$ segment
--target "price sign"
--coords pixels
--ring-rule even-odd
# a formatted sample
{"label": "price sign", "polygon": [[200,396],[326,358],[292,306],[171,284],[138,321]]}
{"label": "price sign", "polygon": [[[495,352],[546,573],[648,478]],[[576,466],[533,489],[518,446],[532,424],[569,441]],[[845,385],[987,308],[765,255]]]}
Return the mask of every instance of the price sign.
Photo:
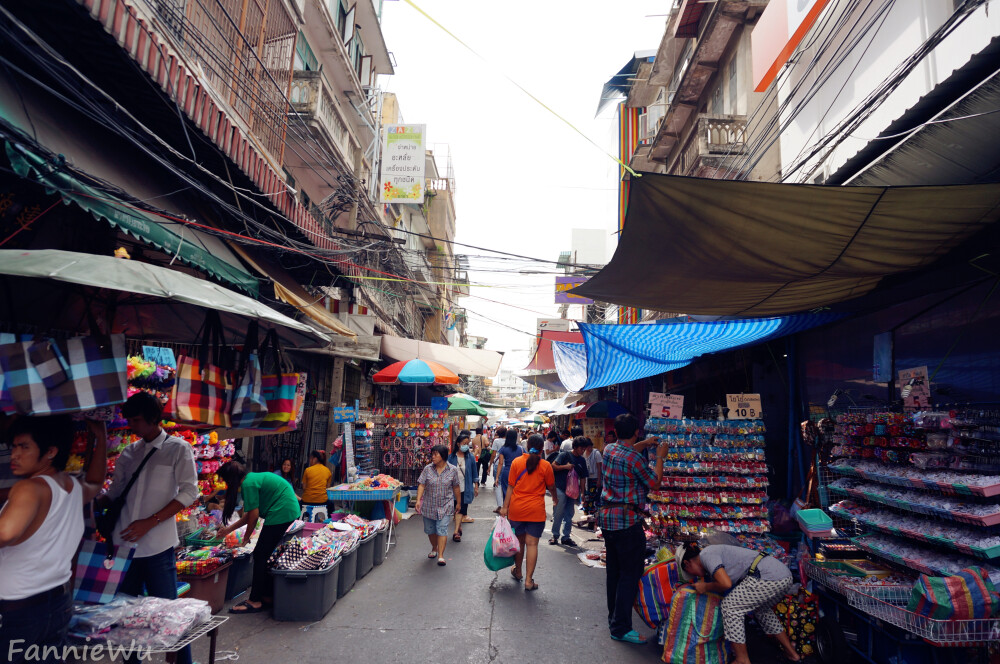
{"label": "price sign", "polygon": [[142,349],[144,359],[149,362],[153,362],[158,365],[167,366],[176,369],[176,360],[172,349],[161,347],[143,346]]}
{"label": "price sign", "polygon": [[677,419],[682,417],[684,398],[682,395],[672,395],[649,392],[650,412],[651,417],[657,417]]}
{"label": "price sign", "polygon": [[346,423],[355,421],[355,409],[351,407],[334,407],[334,419],[335,423]]}
{"label": "price sign", "polygon": [[760,418],[762,413],[761,402],[761,398],[759,394],[727,394],[726,397],[729,410],[728,419],[756,419]]}

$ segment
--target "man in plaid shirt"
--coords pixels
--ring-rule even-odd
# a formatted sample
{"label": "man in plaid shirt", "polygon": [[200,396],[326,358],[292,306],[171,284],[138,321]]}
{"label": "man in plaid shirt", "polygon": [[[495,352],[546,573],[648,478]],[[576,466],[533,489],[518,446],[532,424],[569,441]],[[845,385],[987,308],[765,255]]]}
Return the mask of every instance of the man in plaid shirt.
{"label": "man in plaid shirt", "polygon": [[659,488],[663,472],[663,461],[667,451],[667,442],[658,445],[657,449],[655,471],[650,469],[645,457],[640,452],[661,442],[656,436],[637,442],[639,423],[635,416],[623,413],[615,419],[614,426],[618,441],[606,447],[604,452],[602,506],[597,515],[597,522],[602,531],[606,546],[606,585],[609,627],[613,639],[642,645],[645,641],[632,627],[632,612],[645,559],[646,541],[642,525],[642,511],[647,502],[648,491]]}

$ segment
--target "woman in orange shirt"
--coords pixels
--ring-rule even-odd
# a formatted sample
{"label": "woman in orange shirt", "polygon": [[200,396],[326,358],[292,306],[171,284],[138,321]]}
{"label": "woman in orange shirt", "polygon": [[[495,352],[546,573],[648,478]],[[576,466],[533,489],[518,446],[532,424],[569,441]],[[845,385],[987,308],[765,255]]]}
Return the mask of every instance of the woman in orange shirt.
{"label": "woman in orange shirt", "polygon": [[[546,491],[550,492],[554,500],[557,498],[554,475],[551,465],[541,458],[544,440],[540,434],[533,434],[526,440],[527,453],[515,459],[510,465],[508,489],[500,515],[509,519],[515,535],[520,543],[520,549],[515,557],[515,564],[511,570],[512,576],[519,581],[523,578],[526,592],[535,590],[540,586],[532,580],[537,558],[539,540],[542,535],[546,521],[546,514],[544,498]],[[522,577],[521,567],[526,557],[526,574]]]}

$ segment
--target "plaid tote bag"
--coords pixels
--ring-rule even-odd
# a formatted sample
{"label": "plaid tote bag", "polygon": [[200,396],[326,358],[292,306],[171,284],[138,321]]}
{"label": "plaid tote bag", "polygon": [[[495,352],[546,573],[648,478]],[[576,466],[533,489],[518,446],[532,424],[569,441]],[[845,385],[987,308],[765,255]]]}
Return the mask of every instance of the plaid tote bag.
{"label": "plaid tote bag", "polygon": [[287,427],[295,414],[296,392],[299,381],[299,374],[283,371],[284,359],[282,355],[276,332],[272,329],[268,333],[260,353],[261,361],[265,363],[269,355],[272,360],[274,368],[274,373],[265,374],[262,378],[262,393],[266,402],[267,414],[254,429],[272,431]]}
{"label": "plaid tote bag", "polygon": [[211,311],[206,317],[205,323],[200,334],[201,342],[197,358],[183,355],[178,358],[175,382],[171,395],[172,419],[179,423],[193,425],[230,426],[230,403],[232,396],[232,387],[223,340],[222,325],[217,312]]}
{"label": "plaid tote bag", "polygon": [[0,344],[0,371],[2,375],[2,410],[27,415],[45,415],[83,411],[124,402],[127,396],[126,367],[126,347],[124,334],[106,336],[100,335],[75,337],[67,340],[41,339]]}
{"label": "plaid tote bag", "polygon": [[84,539],[77,557],[74,575],[74,601],[93,604],[106,604],[113,599],[126,572],[131,563],[135,549],[131,546],[112,546],[107,543]]}
{"label": "plaid tote bag", "polygon": [[235,428],[253,428],[260,424],[268,413],[267,403],[262,392],[262,376],[260,361],[258,355],[258,321],[251,321],[235,377],[237,383],[234,388],[230,414],[231,426]]}

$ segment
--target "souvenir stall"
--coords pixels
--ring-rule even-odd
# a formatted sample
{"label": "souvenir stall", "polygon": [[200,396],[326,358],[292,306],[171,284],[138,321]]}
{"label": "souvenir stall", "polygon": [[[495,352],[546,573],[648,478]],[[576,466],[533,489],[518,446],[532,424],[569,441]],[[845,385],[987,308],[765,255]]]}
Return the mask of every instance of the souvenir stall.
{"label": "souvenir stall", "polygon": [[606,432],[613,431],[614,418],[620,414],[629,412],[625,407],[614,401],[604,400],[586,404],[573,415],[573,426],[582,426],[584,434],[594,442],[595,448],[602,451],[605,443]]}
{"label": "souvenir stall", "polygon": [[966,657],[964,648],[995,648],[1000,635],[1000,599],[992,589],[1000,584],[1000,469],[996,446],[1000,440],[1000,411],[974,408],[901,412],[855,408],[823,422],[817,442],[820,447],[820,501],[825,511],[807,510],[798,514],[808,535],[813,556],[802,564],[818,588],[826,616],[819,626],[820,655],[826,662],[844,642],[844,631],[855,630],[862,635],[857,648],[868,648],[870,661],[893,656],[904,662],[938,661],[942,657]]}

